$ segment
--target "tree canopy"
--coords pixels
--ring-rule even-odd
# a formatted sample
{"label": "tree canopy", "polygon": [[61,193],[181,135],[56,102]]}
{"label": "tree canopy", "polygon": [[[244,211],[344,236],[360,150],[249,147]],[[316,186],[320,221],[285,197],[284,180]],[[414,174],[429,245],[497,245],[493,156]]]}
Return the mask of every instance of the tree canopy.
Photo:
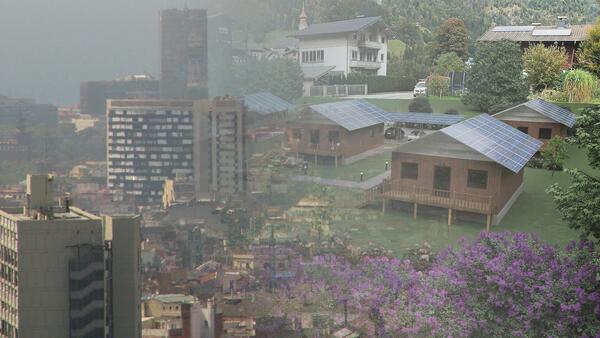
{"label": "tree canopy", "polygon": [[473,64],[468,72],[467,85],[469,92],[463,96],[464,103],[471,105],[483,111],[487,111],[494,106],[508,104],[517,104],[525,101],[528,95],[527,83],[523,76],[522,55],[519,45],[513,42],[505,41],[495,42],[482,42],[478,44]]}
{"label": "tree canopy", "polygon": [[436,74],[447,76],[451,71],[459,72],[463,72],[466,68],[465,62],[454,52],[448,52],[450,53],[445,53],[438,56],[435,61],[435,65],[434,69]]}
{"label": "tree canopy", "polygon": [[523,55],[523,64],[529,84],[534,91],[539,92],[545,89],[550,89],[555,87],[560,81],[561,69],[566,60],[566,56],[564,48],[553,46],[546,47],[542,44],[536,44],[525,51]]}
{"label": "tree canopy", "polygon": [[588,40],[584,41],[582,45],[582,49],[579,55],[579,61],[582,67],[590,72],[594,74],[598,77],[600,77],[600,18],[596,23],[589,32]]}
{"label": "tree canopy", "polygon": [[454,53],[464,60],[466,60],[468,53],[468,44],[469,38],[467,29],[463,20],[455,18],[449,18],[439,26],[435,34],[435,43],[434,58],[445,53]]}
{"label": "tree canopy", "polygon": [[418,96],[411,101],[408,108],[410,112],[414,112],[431,113],[433,112],[433,109],[427,97],[423,96]]}

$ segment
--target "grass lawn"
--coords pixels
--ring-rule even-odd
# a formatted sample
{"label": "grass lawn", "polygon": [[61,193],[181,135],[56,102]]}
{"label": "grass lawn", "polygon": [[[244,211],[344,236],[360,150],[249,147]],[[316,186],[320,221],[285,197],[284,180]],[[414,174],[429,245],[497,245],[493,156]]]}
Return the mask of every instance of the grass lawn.
{"label": "grass lawn", "polygon": [[[435,97],[430,97],[429,100],[435,114],[436,113],[443,113],[448,109],[452,108],[457,110],[461,114],[470,117],[480,114],[480,112],[478,112],[469,107],[465,106],[461,101],[459,97],[445,97],[441,98]],[[387,111],[394,112],[407,112],[410,104],[412,100],[390,99],[368,99],[369,102]],[[341,98],[331,97],[303,97],[296,102],[299,104],[314,104],[332,102],[342,100]]]}
{"label": "grass lawn", "polygon": [[383,153],[368,157],[348,165],[344,165],[337,168],[333,166],[318,166],[310,165],[308,175],[326,178],[354,181],[360,181],[360,171],[364,172],[364,180],[374,177],[381,174],[385,171],[385,162],[388,160],[391,166],[391,156],[392,150],[386,149]]}
{"label": "grass lawn", "polygon": [[[383,246],[391,250],[396,254],[401,255],[413,245],[428,242],[434,249],[438,250],[456,244],[458,239],[462,237],[472,238],[486,227],[482,224],[456,221],[452,226],[447,226],[445,215],[433,216],[420,215],[415,221],[406,211],[391,211],[382,216],[379,210],[362,210],[362,213],[349,220],[337,221],[331,229],[338,234],[350,234],[357,245],[365,245],[372,243]],[[492,231],[517,231],[534,233],[539,236],[541,240],[555,245],[564,246],[569,242],[578,238],[578,233],[567,226],[556,209],[552,199],[545,191],[551,184],[556,183],[567,185],[569,181],[569,176],[563,172],[552,173],[546,170],[526,168],[524,191],[500,224],[492,227]],[[567,162],[565,167],[582,169],[589,173],[594,173],[589,167],[584,152],[571,145],[570,150],[571,156]]]}

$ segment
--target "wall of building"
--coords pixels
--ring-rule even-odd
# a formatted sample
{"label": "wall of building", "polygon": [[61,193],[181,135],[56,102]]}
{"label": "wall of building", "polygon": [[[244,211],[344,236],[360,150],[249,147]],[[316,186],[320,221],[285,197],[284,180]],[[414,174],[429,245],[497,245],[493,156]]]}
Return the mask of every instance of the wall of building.
{"label": "wall of building", "polygon": [[539,139],[539,133],[541,128],[548,128],[552,130],[551,134],[551,138],[555,136],[566,137],[567,135],[567,127],[559,123],[553,122],[538,122],[518,121],[506,120],[502,119],[502,121],[516,128],[521,127],[528,127],[528,135],[543,142],[545,147],[549,141],[549,139]]}
{"label": "wall of building", "polygon": [[140,230],[141,216],[127,216],[115,217],[105,216],[105,234],[106,240],[111,240],[112,272],[112,312],[114,337],[140,337],[141,333],[141,310],[140,306],[141,292],[140,245],[141,241]]}
{"label": "wall of building", "polygon": [[[401,186],[414,187],[418,187],[426,189],[433,189],[435,166],[445,166],[451,168],[450,191],[462,194],[467,194],[477,196],[498,196],[493,199],[493,212],[497,212],[505,205],[501,204],[507,200],[506,196],[510,197],[519,186],[518,182],[522,182],[522,174],[515,174],[492,162],[479,161],[431,156],[394,152],[392,156],[392,172],[391,176],[392,180]],[[467,186],[468,176],[468,170],[484,170],[488,172],[487,185],[486,189],[471,188]],[[401,167],[402,162],[419,163],[418,178],[415,180],[401,178]],[[504,182],[508,182],[503,189]]]}

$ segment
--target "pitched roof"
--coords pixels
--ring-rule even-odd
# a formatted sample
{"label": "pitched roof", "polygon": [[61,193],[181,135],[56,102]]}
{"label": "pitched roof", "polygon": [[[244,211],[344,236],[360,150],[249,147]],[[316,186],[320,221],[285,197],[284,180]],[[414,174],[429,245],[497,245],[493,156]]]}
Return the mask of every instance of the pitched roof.
{"label": "pitched roof", "polygon": [[341,101],[314,105],[310,106],[312,110],[350,131],[356,130],[382,123],[386,121],[386,112],[364,100],[345,100]]}
{"label": "pitched roof", "polygon": [[570,111],[555,104],[545,101],[542,99],[535,99],[525,103],[525,105],[534,110],[572,129],[576,121],[576,116]]}
{"label": "pitched roof", "polygon": [[259,93],[244,95],[244,102],[248,110],[255,112],[261,115],[267,115],[279,112],[282,112],[292,108],[294,105],[278,97],[271,93],[265,92]]}
{"label": "pitched roof", "polygon": [[291,35],[291,37],[297,37],[299,38],[308,36],[343,33],[355,32],[382,21],[382,17],[365,17],[340,21],[323,23],[310,25],[306,28]]}
{"label": "pitched roof", "polygon": [[443,129],[440,131],[489,158],[495,162],[516,173],[520,172],[535,153],[539,150],[543,143],[497,119],[486,114],[482,114]]}
{"label": "pitched roof", "polygon": [[448,126],[459,122],[463,120],[465,116],[459,115],[427,113],[401,112],[390,112],[386,114],[387,118],[387,122],[413,123],[420,124],[438,125],[443,126]]}
{"label": "pitched roof", "polygon": [[587,39],[589,30],[592,25],[570,25],[569,27],[563,28],[558,28],[555,26],[500,26],[492,27],[479,38],[479,41],[498,41],[506,39],[512,41],[529,41],[536,42],[555,41],[559,42],[564,41],[584,41]]}

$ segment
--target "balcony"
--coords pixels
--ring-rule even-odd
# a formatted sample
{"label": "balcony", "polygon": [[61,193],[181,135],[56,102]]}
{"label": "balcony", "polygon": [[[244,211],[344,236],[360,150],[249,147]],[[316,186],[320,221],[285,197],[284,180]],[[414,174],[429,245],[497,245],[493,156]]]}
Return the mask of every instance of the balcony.
{"label": "balcony", "polygon": [[358,60],[355,60],[351,61],[350,66],[352,68],[360,68],[373,70],[377,70],[381,68],[381,63],[377,61],[368,61]]}
{"label": "balcony", "polygon": [[371,193],[377,193],[385,199],[396,200],[406,202],[445,208],[470,212],[489,215],[493,213],[493,196],[489,195],[475,195],[442,190],[430,189],[417,186],[403,186],[392,180],[386,180],[380,185],[374,188]]}
{"label": "balcony", "polygon": [[358,46],[360,47],[378,50],[381,49],[381,43],[380,43],[377,41],[372,41],[368,40],[364,39],[366,40],[359,40],[358,42]]}

